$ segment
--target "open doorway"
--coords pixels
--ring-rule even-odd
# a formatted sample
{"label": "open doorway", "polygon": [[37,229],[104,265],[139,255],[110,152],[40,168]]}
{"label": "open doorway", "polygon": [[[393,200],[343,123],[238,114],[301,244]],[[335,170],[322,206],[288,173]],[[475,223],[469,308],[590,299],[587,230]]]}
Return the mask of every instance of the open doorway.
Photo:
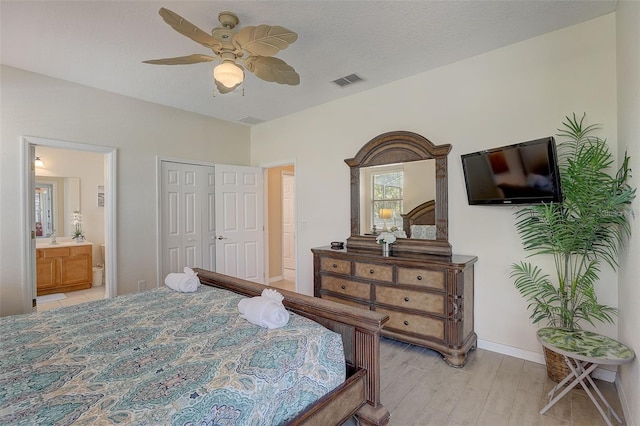
{"label": "open doorway", "polygon": [[[27,265],[24,272],[24,312],[31,312],[37,303],[45,305],[49,299],[45,296],[62,294],[61,301],[67,298],[68,293],[81,299],[88,296],[76,290],[92,290],[90,300],[100,291],[101,297],[112,297],[116,295],[115,196],[115,174],[116,152],[115,148],[32,137],[23,137],[25,166],[24,170],[23,215],[26,240],[24,253]],[[36,188],[47,184],[51,182],[51,188],[57,188],[48,209],[37,205]],[[38,250],[51,250],[51,265],[36,261]],[[66,244],[77,258],[60,260],[56,262],[53,255],[66,255],[68,250],[59,250]],[[73,232],[76,228],[72,220],[80,220],[83,238],[73,239]],[[47,233],[39,227],[38,210],[40,219],[49,218]],[[62,264],[74,266],[66,276],[62,271],[56,271]],[[51,283],[46,280],[48,271],[52,278],[59,277],[59,282]],[[45,163],[33,167],[36,156]],[[92,288],[94,284],[102,284],[101,288]],[[90,169],[99,169],[98,174]],[[60,292],[56,291],[56,286],[60,286]],[[47,287],[43,292],[42,283]],[[73,305],[73,300],[66,300]]]}
{"label": "open doorway", "polygon": [[295,167],[293,163],[266,168],[267,182],[267,192],[266,196],[267,206],[268,272],[268,282],[271,286],[296,292],[296,255],[297,251],[296,230]]}

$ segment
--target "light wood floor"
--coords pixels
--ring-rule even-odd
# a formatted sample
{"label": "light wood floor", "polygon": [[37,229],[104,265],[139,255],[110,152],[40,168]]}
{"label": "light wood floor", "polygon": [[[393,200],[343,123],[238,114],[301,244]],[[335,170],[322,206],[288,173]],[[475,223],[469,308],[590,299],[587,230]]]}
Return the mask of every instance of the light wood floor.
{"label": "light wood floor", "polygon": [[[584,391],[574,389],[543,416],[538,412],[547,402],[546,393],[556,384],[547,378],[544,366],[539,364],[481,349],[470,352],[467,364],[462,368],[454,368],[447,365],[438,353],[424,348],[389,339],[381,339],[381,401],[391,413],[391,426],[463,425],[494,426],[529,426],[542,425],[575,426],[606,425],[601,416]],[[104,286],[64,294],[68,297],[60,301],[38,304],[38,312],[104,298]],[[599,388],[619,415],[624,417],[614,384],[597,380]],[[270,284],[275,287],[289,289],[294,283],[284,281]]]}
{"label": "light wood floor", "polygon": [[270,283],[269,286],[273,287],[287,290],[291,291],[295,291],[295,270],[285,269],[283,275],[283,279],[279,281]]}
{"label": "light wood floor", "polygon": [[[458,425],[517,426],[552,425],[573,426],[602,425],[606,424],[598,411],[584,391],[574,389],[544,415],[540,415],[538,411],[548,403],[546,393],[556,384],[546,377],[545,366],[539,364],[481,349],[472,351],[464,368],[449,367],[435,351],[384,338],[381,344],[381,401],[391,413],[391,425],[397,426]],[[624,419],[618,396],[614,384],[596,380],[598,386],[620,417]]]}

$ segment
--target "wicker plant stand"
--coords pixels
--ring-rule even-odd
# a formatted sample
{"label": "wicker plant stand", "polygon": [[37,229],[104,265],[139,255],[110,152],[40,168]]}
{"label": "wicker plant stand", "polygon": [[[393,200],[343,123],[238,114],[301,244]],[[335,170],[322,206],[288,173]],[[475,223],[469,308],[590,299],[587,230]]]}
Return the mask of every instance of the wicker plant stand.
{"label": "wicker plant stand", "polygon": [[544,355],[546,364],[547,374],[550,379],[556,383],[560,383],[571,372],[562,355],[546,347],[543,347],[544,351]]}

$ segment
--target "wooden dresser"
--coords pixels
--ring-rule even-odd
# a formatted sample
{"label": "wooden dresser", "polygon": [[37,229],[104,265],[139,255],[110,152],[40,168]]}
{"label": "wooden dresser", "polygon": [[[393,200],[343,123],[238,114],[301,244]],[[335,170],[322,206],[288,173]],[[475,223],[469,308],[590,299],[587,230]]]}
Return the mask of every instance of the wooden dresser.
{"label": "wooden dresser", "polygon": [[58,247],[53,246],[49,247],[36,249],[37,287],[37,296],[55,293],[59,293],[84,289],[89,289],[92,285],[92,243],[69,245]]}
{"label": "wooden dresser", "polygon": [[383,257],[381,251],[357,250],[350,249],[334,250],[326,247],[312,249],[314,257],[314,296],[390,315],[390,319],[381,331],[384,336],[423,346],[440,352],[451,366],[461,367],[465,364],[467,352],[476,346],[477,336],[474,330],[474,267],[477,257],[457,255],[448,256],[410,255]]}

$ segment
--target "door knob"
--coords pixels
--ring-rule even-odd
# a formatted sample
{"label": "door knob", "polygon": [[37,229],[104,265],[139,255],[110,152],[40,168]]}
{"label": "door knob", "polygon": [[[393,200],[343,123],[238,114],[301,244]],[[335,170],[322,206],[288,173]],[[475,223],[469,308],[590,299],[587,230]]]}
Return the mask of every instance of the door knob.
{"label": "door knob", "polygon": [[220,235],[220,236],[217,237],[218,241],[219,240],[227,239],[227,238]]}

